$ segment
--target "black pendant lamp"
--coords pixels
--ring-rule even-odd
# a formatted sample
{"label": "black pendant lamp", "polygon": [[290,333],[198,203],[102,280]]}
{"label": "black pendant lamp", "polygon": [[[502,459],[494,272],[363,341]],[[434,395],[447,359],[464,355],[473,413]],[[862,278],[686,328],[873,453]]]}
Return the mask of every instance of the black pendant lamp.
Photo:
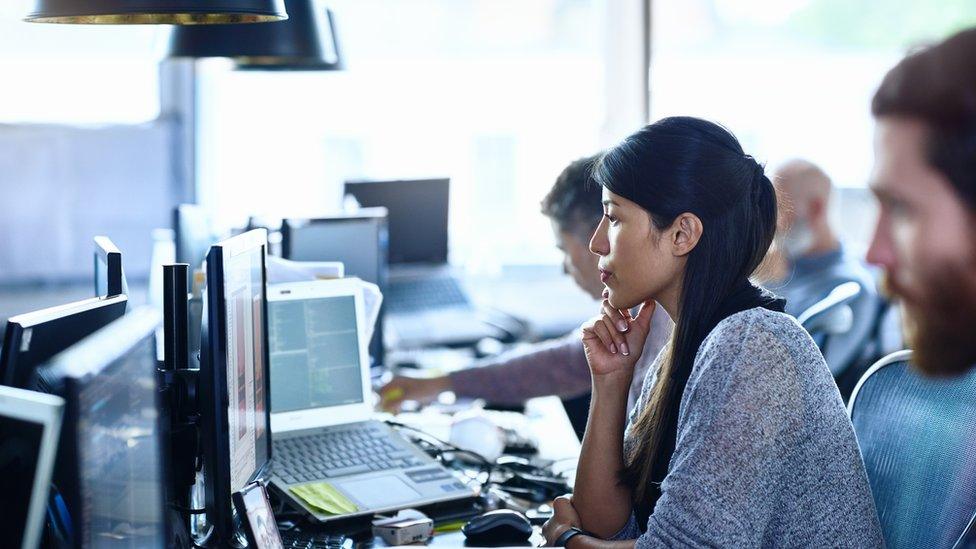
{"label": "black pendant lamp", "polygon": [[24,21],[46,23],[106,24],[170,24],[185,25],[271,22],[287,19],[288,15],[281,0],[36,0],[34,10],[26,16]]}
{"label": "black pendant lamp", "polygon": [[344,69],[332,12],[326,8],[316,13],[312,0],[284,0],[289,16],[287,20],[259,25],[225,25],[209,27],[177,27],[172,32],[169,49],[169,57],[197,58],[218,57],[233,58],[238,69],[253,70],[338,70]]}

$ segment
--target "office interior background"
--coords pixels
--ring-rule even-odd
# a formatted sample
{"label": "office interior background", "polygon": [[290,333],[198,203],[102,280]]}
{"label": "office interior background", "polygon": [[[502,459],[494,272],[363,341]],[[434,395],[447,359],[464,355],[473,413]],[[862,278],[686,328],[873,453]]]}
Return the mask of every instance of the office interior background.
{"label": "office interior background", "polygon": [[[170,25],[40,25],[23,22],[35,0],[8,0],[0,5],[0,319],[96,296],[97,300],[128,293],[128,307],[149,303],[163,308],[162,265],[174,262],[180,233],[174,207],[195,204],[208,217],[205,230],[184,225],[186,239],[207,246],[249,228],[268,228],[268,253],[288,257],[289,221],[350,214],[350,181],[449,180],[448,261],[477,306],[461,312],[479,324],[475,336],[425,310],[394,309],[386,274],[418,267],[394,260],[383,238],[360,232],[340,239],[334,218],[329,239],[313,231],[307,242],[350,240],[347,267],[363,249],[377,287],[350,282],[345,310],[301,312],[302,331],[268,311],[292,289],[276,285],[285,261],[269,260],[266,280],[263,232],[239,236],[251,255],[239,264],[216,247],[211,252],[207,299],[170,288],[167,330],[157,330],[153,345],[167,375],[217,376],[192,387],[201,413],[177,426],[199,428],[199,439],[159,422],[160,442],[193,440],[192,444],[150,449],[158,477],[182,497],[155,515],[177,514],[191,533],[213,526],[217,545],[232,537],[229,495],[245,492],[223,484],[223,473],[259,479],[271,449],[284,457],[275,465],[278,522],[289,522],[287,503],[303,496],[280,487],[322,480],[325,473],[304,469],[307,455],[289,454],[287,431],[272,424],[271,414],[352,407],[375,420],[406,391],[400,385],[449,379],[445,375],[566,335],[577,346],[579,323],[599,312],[598,304],[565,270],[551,225],[539,204],[569,162],[608,149],[639,128],[667,116],[691,115],[724,124],[767,169],[799,157],[821,166],[834,184],[829,216],[846,252],[861,260],[878,216],[868,184],[874,160],[874,122],[868,105],[883,76],[910,51],[976,25],[976,4],[970,0],[311,0],[319,26],[332,24],[336,60],[331,70],[242,70],[239,58],[174,56]],[[589,408],[589,393],[569,395],[553,390],[547,414],[540,407],[491,402],[490,397],[466,397],[455,384],[431,397],[437,404],[426,409],[411,398],[395,402],[399,428],[429,434],[446,427],[437,455],[463,451],[455,427],[484,411],[492,430],[486,435],[470,425],[481,461],[467,482],[490,486],[502,455],[527,449],[548,461],[535,469],[560,481],[535,504],[573,487],[562,476],[574,466]],[[872,302],[870,328],[848,358],[830,337],[855,339],[852,281],[830,287],[798,320],[821,350],[845,402],[862,373],[879,358],[902,346],[898,303]],[[92,237],[106,235],[123,251],[125,289],[98,290],[100,265]],[[29,352],[32,329],[19,327],[17,317],[8,322],[2,358]],[[330,465],[335,477],[420,466],[414,461]],[[63,432],[78,438],[87,422],[67,414]],[[297,402],[316,381],[331,400]],[[276,351],[300,351],[300,361],[262,363]],[[301,333],[295,350],[268,334]],[[243,453],[216,447],[253,436]],[[389,290],[385,308],[375,307],[375,289]],[[421,238],[407,243],[414,252],[434,243]],[[344,507],[324,509],[331,519],[352,512]],[[234,362],[239,384],[228,383],[227,364]],[[380,318],[375,338],[363,315]],[[418,213],[416,225],[444,229]],[[491,507],[464,504],[473,517]],[[434,418],[429,431],[408,424]],[[113,388],[124,375],[92,386]],[[521,389],[535,382],[509,375]],[[237,409],[235,424],[221,414]],[[59,476],[75,478],[60,462]],[[233,407],[219,399],[236,394]]]}
{"label": "office interior background", "polygon": [[343,180],[451,177],[450,262],[472,273],[492,273],[504,265],[539,264],[557,267],[559,256],[538,203],[567,162],[609,146],[647,122],[674,114],[690,114],[721,122],[768,166],[797,155],[821,164],[839,188],[831,207],[849,247],[862,251],[869,236],[874,207],[865,188],[872,160],[869,98],[882,76],[906,50],[976,22],[976,6],[963,0],[850,2],[839,0],[626,0],[334,0],[328,4],[334,13],[347,70],[328,72],[243,72],[222,59],[190,60],[166,59],[168,27],[33,25],[20,21],[31,2],[18,0],[0,4],[0,230],[5,238],[0,250],[0,317],[89,294],[92,234],[109,234],[126,253],[125,271],[137,294],[150,269],[154,228],[168,228],[171,206],[185,201],[203,204],[222,228],[242,227],[249,218],[313,216],[340,209]]}

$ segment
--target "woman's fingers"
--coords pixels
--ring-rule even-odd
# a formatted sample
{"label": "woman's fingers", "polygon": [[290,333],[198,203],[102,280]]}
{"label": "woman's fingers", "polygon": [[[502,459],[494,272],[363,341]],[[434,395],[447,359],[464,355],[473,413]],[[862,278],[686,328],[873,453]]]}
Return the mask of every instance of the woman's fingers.
{"label": "woman's fingers", "polygon": [[602,313],[611,320],[616,330],[622,333],[626,333],[630,329],[628,318],[619,310],[612,306],[606,298],[602,302]]}
{"label": "woman's fingers", "polygon": [[625,356],[629,355],[629,351],[625,337],[617,328],[614,321],[604,314],[602,318],[602,322],[614,345],[615,353],[619,350]]}
{"label": "woman's fingers", "polygon": [[652,299],[648,299],[642,303],[641,307],[634,321],[640,325],[645,330],[649,330],[651,318],[655,310],[657,305],[656,301]]}
{"label": "woman's fingers", "polygon": [[609,350],[612,354],[616,354],[618,350],[611,336],[608,328],[601,317],[595,321],[592,327],[592,331],[600,340],[603,344],[605,348]]}
{"label": "woman's fingers", "polygon": [[567,529],[572,526],[578,526],[579,519],[576,511],[572,504],[569,496],[564,495],[556,498],[553,502],[553,515],[543,526],[543,534],[546,539],[546,545],[552,546],[558,537]]}

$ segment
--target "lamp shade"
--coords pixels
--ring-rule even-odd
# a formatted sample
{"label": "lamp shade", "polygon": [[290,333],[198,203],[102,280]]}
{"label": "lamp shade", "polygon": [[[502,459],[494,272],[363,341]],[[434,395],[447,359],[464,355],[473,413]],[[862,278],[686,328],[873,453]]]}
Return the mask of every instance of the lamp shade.
{"label": "lamp shade", "polygon": [[285,20],[288,16],[282,0],[36,0],[34,10],[25,17],[25,21],[51,23],[104,24],[170,24],[185,25],[208,24],[256,23]]}
{"label": "lamp shade", "polygon": [[332,12],[326,8],[317,13],[312,0],[286,0],[285,4],[289,14],[288,20],[258,25],[225,25],[210,27],[179,27],[174,29],[170,39],[169,56],[195,58],[218,57],[233,58],[238,69],[253,70],[342,70],[343,64]]}

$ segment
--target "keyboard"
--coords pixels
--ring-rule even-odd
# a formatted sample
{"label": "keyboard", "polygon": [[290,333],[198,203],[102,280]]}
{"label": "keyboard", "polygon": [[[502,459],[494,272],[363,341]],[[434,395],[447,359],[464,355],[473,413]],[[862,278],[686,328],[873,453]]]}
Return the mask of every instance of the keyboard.
{"label": "keyboard", "polygon": [[470,307],[470,302],[456,279],[445,276],[408,280],[391,281],[388,288],[385,297],[389,312],[394,313],[408,313],[432,309],[454,307]]}
{"label": "keyboard", "polygon": [[289,484],[306,482],[382,470],[388,470],[421,465],[426,463],[401,442],[393,439],[379,426],[367,423],[346,426],[303,436],[273,439],[274,472],[281,479]]}
{"label": "keyboard", "polygon": [[352,549],[354,544],[352,539],[342,535],[315,534],[311,533],[291,531],[280,531],[284,549]]}

